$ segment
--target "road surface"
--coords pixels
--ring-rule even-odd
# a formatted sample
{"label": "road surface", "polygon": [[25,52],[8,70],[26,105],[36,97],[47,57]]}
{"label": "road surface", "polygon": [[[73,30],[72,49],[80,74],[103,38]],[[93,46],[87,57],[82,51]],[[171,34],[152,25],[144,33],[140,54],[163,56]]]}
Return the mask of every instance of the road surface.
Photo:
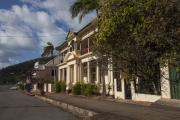
{"label": "road surface", "polygon": [[21,92],[18,90],[10,90],[9,88],[13,86],[7,85],[1,85],[0,88],[0,120],[79,120],[81,119],[77,117],[65,111],[64,111],[57,107],[55,107],[40,100],[32,96],[26,95],[26,94]]}

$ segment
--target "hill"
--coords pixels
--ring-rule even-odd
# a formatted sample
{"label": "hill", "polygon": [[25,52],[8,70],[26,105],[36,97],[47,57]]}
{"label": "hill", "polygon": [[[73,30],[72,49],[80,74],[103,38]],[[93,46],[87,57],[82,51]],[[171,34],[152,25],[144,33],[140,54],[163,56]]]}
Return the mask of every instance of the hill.
{"label": "hill", "polygon": [[0,71],[0,84],[5,83],[15,83],[26,78],[26,74],[28,70],[29,72],[29,70],[34,68],[34,66],[35,62],[39,61],[40,64],[44,64],[51,60],[53,58],[47,57],[43,57],[45,58],[38,58],[31,60],[21,63],[11,66],[5,67],[7,68],[2,68]]}

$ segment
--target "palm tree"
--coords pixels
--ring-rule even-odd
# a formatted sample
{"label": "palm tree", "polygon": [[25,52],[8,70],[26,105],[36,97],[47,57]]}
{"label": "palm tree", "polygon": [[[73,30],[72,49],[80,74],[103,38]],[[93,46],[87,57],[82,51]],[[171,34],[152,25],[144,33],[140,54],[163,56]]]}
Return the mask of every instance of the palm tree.
{"label": "palm tree", "polygon": [[96,10],[96,14],[98,18],[99,3],[99,0],[76,0],[73,5],[71,5],[69,10],[71,14],[71,18],[73,19],[79,15],[80,15],[79,18],[79,23],[83,22],[82,21],[82,18],[87,14],[88,14],[93,11]]}
{"label": "palm tree", "polygon": [[42,54],[41,53],[41,57],[49,56],[49,54],[51,58],[52,56],[53,62],[54,76],[54,85],[56,81],[55,78],[55,74],[54,61],[54,53],[53,53],[55,48],[54,47],[52,43],[51,42],[47,42],[47,45],[49,46],[44,47],[44,50]]}

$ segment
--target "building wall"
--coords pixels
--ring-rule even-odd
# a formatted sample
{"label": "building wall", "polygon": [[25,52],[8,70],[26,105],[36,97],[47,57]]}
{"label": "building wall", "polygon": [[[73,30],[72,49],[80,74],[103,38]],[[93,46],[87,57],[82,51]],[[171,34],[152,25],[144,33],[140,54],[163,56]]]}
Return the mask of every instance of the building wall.
{"label": "building wall", "polygon": [[[68,51],[63,61],[63,63],[58,64],[59,68],[58,69],[59,79],[66,78],[67,90],[72,90],[72,86],[78,81],[85,82],[83,83],[93,82],[98,83],[102,85],[102,81],[100,68],[96,66],[95,71],[96,79],[93,78],[94,73],[92,73],[92,68],[90,68],[89,63],[90,61],[95,59],[91,56],[91,51],[89,51],[91,46],[93,42],[92,42],[94,38],[93,36],[94,32],[94,27],[90,26],[87,28],[82,32],[72,38],[71,41],[69,38],[65,48],[65,46],[62,47],[60,52],[63,52]],[[112,72],[114,71],[109,71],[107,68],[104,72],[104,75],[107,93],[120,99],[125,99],[126,94],[125,85],[125,79],[128,75],[124,72],[119,72],[117,76]],[[143,94],[135,93],[134,84],[135,83],[131,82],[131,94],[132,100],[141,101],[148,101],[153,102],[161,98],[171,98],[170,89],[169,75],[169,71],[168,68],[165,68],[161,69],[161,91],[162,89],[161,95],[155,95]],[[117,89],[117,79],[121,79],[121,89],[123,90],[119,91]],[[116,65],[126,68],[126,63],[122,61]],[[62,72],[66,70],[66,76],[64,76],[64,72]],[[104,67],[109,68],[109,64]],[[74,49],[70,49],[71,46]],[[92,58],[94,59],[89,59]]]}
{"label": "building wall", "polygon": [[37,79],[42,78],[45,76],[45,71],[43,70],[38,70],[37,69],[36,74],[35,78]]}

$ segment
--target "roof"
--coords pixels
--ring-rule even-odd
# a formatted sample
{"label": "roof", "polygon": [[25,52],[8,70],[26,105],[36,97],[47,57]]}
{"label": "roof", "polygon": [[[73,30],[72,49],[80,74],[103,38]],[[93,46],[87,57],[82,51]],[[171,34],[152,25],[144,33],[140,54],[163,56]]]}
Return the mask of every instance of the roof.
{"label": "roof", "polygon": [[89,23],[81,29],[79,31],[73,30],[69,30],[69,31],[66,37],[65,42],[61,44],[61,45],[56,47],[56,50],[59,50],[62,46],[66,44],[68,40],[75,36],[79,34],[85,30],[91,25],[92,21]]}
{"label": "roof", "polygon": [[75,30],[69,30],[68,34],[67,35],[65,40],[67,41],[69,39],[76,35],[77,31]]}
{"label": "roof", "polygon": [[46,63],[45,66],[53,66],[59,64],[60,57],[63,57],[61,56],[56,56],[54,59],[54,65],[53,63],[53,59]]}

